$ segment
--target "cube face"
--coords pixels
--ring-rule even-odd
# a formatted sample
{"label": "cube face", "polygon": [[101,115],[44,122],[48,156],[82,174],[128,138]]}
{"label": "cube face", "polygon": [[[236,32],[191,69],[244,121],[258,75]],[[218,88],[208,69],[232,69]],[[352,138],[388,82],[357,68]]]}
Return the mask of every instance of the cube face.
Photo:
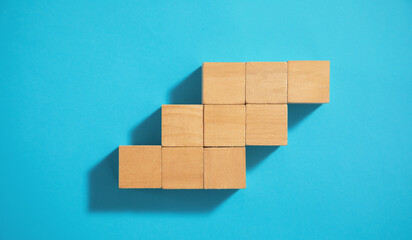
{"label": "cube face", "polygon": [[203,146],[203,105],[162,105],[162,146]]}
{"label": "cube face", "polygon": [[240,189],[246,187],[246,170],[245,147],[221,147],[217,148],[204,148],[204,189]]}
{"label": "cube face", "polygon": [[203,104],[245,104],[245,63],[203,63]]}
{"label": "cube face", "polygon": [[271,146],[287,145],[288,122],[287,115],[288,113],[287,108],[287,104],[246,104],[246,145],[273,145]]}
{"label": "cube face", "polygon": [[119,146],[119,188],[161,188],[161,146]]}
{"label": "cube face", "polygon": [[245,105],[204,105],[204,146],[245,146]]}
{"label": "cube face", "polygon": [[329,103],[330,71],[330,61],[288,61],[288,103]]}
{"label": "cube face", "polygon": [[162,189],[203,189],[203,147],[162,147]]}
{"label": "cube face", "polygon": [[246,62],[246,103],[287,103],[287,62]]}

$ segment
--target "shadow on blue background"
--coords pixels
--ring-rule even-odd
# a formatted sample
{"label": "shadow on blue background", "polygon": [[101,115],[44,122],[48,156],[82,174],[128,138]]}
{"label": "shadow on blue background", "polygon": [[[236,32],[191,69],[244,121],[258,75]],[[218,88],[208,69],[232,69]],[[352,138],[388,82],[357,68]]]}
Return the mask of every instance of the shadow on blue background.
{"label": "shadow on blue background", "polygon": [[254,168],[261,162],[274,152],[280,147],[278,146],[246,146],[246,160],[247,158],[246,164],[246,168],[247,170],[251,170]]}
{"label": "shadow on blue background", "polygon": [[169,95],[169,100],[170,104],[202,104],[202,69],[203,68],[199,67],[187,77],[180,83],[172,89]]}
{"label": "shadow on blue background", "polygon": [[[116,148],[98,164],[89,171],[89,211],[93,212],[108,211],[165,212],[207,212],[214,209],[238,190],[173,190],[151,189],[118,189],[118,148]],[[161,109],[160,107],[139,124],[131,130],[130,143],[133,145],[161,145]],[[199,67],[187,77],[179,84],[171,90],[169,97],[170,104],[201,104],[201,87],[202,83],[201,76],[201,67]],[[251,170],[279,148],[279,146],[246,146],[247,170]],[[321,104],[291,104],[288,109],[288,120],[289,128],[292,128],[307,116],[318,108]]]}
{"label": "shadow on blue background", "polygon": [[302,120],[321,106],[321,104],[288,104],[288,129],[292,129],[298,125]]}
{"label": "shadow on blue background", "polygon": [[148,117],[140,123],[131,131],[130,142],[131,145],[161,145],[161,107],[160,107]]}

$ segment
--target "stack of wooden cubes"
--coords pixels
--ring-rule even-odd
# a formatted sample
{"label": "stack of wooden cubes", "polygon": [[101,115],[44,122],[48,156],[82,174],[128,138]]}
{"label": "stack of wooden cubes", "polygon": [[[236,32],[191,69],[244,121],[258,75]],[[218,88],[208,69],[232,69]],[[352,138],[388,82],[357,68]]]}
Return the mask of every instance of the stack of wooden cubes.
{"label": "stack of wooden cubes", "polygon": [[162,146],[119,146],[119,188],[126,188],[200,189],[238,189],[246,187],[246,145],[263,146],[274,146],[287,145],[288,133],[288,103],[329,103],[329,79],[330,65],[329,61],[291,61],[285,62],[210,63],[203,63],[203,105],[162,105]]}

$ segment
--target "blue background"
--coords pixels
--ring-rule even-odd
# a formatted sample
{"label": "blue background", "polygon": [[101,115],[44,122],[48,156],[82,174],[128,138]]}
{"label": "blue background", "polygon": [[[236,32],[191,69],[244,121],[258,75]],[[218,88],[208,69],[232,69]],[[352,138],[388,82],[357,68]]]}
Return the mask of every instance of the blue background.
{"label": "blue background", "polygon": [[[412,1],[381,1],[125,1],[2,1],[0,5],[0,97],[1,104],[0,175],[0,239],[203,239],[412,239],[412,153],[411,149],[412,33]],[[243,190],[207,191],[117,190],[117,146],[129,144],[160,144],[160,105],[168,103],[201,103],[201,64],[205,61],[284,61],[288,60],[331,60],[331,103],[323,105],[290,105],[289,110],[289,145],[284,147],[247,147],[247,188]]]}

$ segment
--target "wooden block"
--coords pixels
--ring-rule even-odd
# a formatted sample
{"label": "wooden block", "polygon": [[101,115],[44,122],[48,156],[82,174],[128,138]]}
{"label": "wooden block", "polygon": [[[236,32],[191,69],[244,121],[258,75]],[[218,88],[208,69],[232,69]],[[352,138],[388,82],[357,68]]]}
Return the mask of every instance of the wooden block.
{"label": "wooden block", "polygon": [[245,105],[204,105],[204,146],[245,146]]}
{"label": "wooden block", "polygon": [[203,72],[203,104],[245,104],[245,63],[204,63],[202,68]]}
{"label": "wooden block", "polygon": [[246,187],[246,168],[245,147],[221,147],[217,148],[204,148],[204,189],[238,189]]}
{"label": "wooden block", "polygon": [[288,103],[329,103],[330,72],[330,61],[288,61]]}
{"label": "wooden block", "polygon": [[162,105],[162,146],[203,146],[203,105]]}
{"label": "wooden block", "polygon": [[246,103],[287,103],[287,62],[246,62]]}
{"label": "wooden block", "polygon": [[281,145],[287,145],[288,122],[287,117],[288,112],[287,109],[287,104],[246,104],[246,145],[272,145],[276,146]]}
{"label": "wooden block", "polygon": [[161,188],[161,146],[119,146],[119,188]]}
{"label": "wooden block", "polygon": [[167,189],[199,189],[203,188],[203,147],[162,147],[162,188]]}

